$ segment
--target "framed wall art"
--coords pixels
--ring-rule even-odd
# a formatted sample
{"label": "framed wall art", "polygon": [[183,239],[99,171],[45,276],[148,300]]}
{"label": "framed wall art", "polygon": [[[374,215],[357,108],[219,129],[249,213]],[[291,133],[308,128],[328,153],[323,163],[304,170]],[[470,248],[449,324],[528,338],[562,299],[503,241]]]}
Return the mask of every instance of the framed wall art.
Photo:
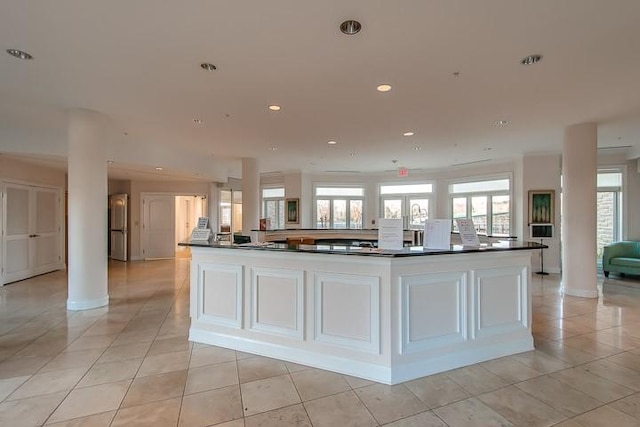
{"label": "framed wall art", "polygon": [[285,200],[286,216],[286,223],[291,224],[299,224],[299,198],[289,198]]}
{"label": "framed wall art", "polygon": [[555,216],[554,206],[555,196],[555,190],[529,190],[529,201],[528,220],[529,224],[553,224]]}

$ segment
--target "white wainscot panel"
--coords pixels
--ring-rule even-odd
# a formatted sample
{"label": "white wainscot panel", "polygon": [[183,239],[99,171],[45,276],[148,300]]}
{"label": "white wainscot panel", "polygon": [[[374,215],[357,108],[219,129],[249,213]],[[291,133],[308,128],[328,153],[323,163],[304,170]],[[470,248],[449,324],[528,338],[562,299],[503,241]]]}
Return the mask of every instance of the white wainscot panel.
{"label": "white wainscot panel", "polygon": [[243,267],[240,265],[231,265],[203,263],[199,265],[199,285],[202,289],[202,299],[198,317],[214,324],[236,328],[242,328],[243,274]]}
{"label": "white wainscot panel", "polygon": [[440,347],[455,343],[462,342],[467,339],[466,300],[466,273],[462,272],[408,276],[400,277],[401,289],[401,318],[399,324],[401,328],[401,353],[408,353]]}
{"label": "white wainscot panel", "polygon": [[474,280],[474,338],[479,338],[491,335],[503,333],[529,327],[527,310],[526,269],[515,267],[507,267],[474,271]]}
{"label": "white wainscot panel", "polygon": [[261,332],[292,337],[299,339],[304,339],[303,305],[304,301],[304,272],[300,270],[295,270],[264,268],[251,268],[251,329]]}
{"label": "white wainscot panel", "polygon": [[378,277],[327,273],[316,273],[314,282],[315,292],[314,304],[315,316],[315,337],[316,341],[350,349],[354,349],[379,354],[380,350],[380,305],[379,285],[380,281]]}

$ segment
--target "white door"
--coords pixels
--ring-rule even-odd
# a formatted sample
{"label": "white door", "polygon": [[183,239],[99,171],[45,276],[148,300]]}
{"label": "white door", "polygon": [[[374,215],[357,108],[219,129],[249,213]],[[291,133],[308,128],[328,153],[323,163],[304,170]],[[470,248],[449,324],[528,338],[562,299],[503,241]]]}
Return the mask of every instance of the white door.
{"label": "white door", "polygon": [[185,219],[184,230],[184,235],[183,233],[184,238],[190,237],[192,229],[197,225],[193,221],[193,216],[192,201],[188,198],[184,198],[184,210],[183,214]]}
{"label": "white door", "polygon": [[172,195],[152,195],[148,194],[142,196],[143,212],[142,237],[143,246],[142,247],[143,258],[147,259],[158,258],[171,258],[175,256],[175,197]]}
{"label": "white door", "polygon": [[40,188],[35,187],[32,191],[32,196],[35,200],[33,207],[33,224],[34,236],[32,239],[33,244],[31,256],[33,260],[32,264],[33,274],[41,274],[52,271],[58,268],[61,261],[60,244],[61,225],[60,210],[60,192],[54,189]]}
{"label": "white door", "polygon": [[2,264],[3,284],[23,279],[55,270],[61,267],[61,256],[60,237],[61,229],[60,190],[17,184],[8,183],[4,185],[3,198],[3,228],[2,251],[4,255]]}
{"label": "white door", "polygon": [[111,256],[112,260],[127,261],[127,242],[128,238],[127,221],[127,208],[128,194],[118,194],[110,196],[110,212],[111,210],[110,225]]}
{"label": "white door", "polygon": [[[176,196],[177,219],[176,226],[176,241],[179,242],[188,241],[190,238],[192,230],[197,224],[193,220],[193,203],[194,197],[188,196]],[[184,253],[188,252],[188,247],[180,247],[176,246],[175,251],[178,253]]]}
{"label": "white door", "polygon": [[30,187],[26,186],[10,184],[6,184],[4,191],[4,210],[5,214],[3,227],[4,231],[3,242],[3,253],[5,254],[3,267],[5,283],[21,280],[30,277],[30,263],[29,263],[32,234],[29,227],[30,205]]}

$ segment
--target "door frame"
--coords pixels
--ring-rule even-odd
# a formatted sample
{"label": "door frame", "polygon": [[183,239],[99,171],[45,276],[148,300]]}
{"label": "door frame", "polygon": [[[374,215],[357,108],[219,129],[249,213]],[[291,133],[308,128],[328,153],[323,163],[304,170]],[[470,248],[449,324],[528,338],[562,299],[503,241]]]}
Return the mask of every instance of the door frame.
{"label": "door frame", "polygon": [[[139,231],[139,258],[130,257],[130,260],[145,260],[147,259],[143,253],[144,249],[144,230],[143,226],[144,216],[144,206],[143,199],[148,196],[173,196],[174,198],[178,196],[192,196],[201,197],[207,199],[206,203],[207,217],[210,213],[211,205],[208,193],[190,192],[160,192],[146,191],[139,193],[139,210],[140,226],[138,227]],[[173,226],[173,235],[175,240],[176,229],[175,228],[175,219],[174,217]]]}

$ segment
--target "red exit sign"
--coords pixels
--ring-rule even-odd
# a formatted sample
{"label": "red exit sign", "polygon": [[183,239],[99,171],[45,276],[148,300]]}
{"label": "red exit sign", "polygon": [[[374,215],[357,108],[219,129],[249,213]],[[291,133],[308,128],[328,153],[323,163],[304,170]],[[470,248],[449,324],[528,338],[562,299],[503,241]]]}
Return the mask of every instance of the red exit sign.
{"label": "red exit sign", "polygon": [[398,177],[407,177],[408,175],[408,169],[404,167],[399,167],[398,170]]}

